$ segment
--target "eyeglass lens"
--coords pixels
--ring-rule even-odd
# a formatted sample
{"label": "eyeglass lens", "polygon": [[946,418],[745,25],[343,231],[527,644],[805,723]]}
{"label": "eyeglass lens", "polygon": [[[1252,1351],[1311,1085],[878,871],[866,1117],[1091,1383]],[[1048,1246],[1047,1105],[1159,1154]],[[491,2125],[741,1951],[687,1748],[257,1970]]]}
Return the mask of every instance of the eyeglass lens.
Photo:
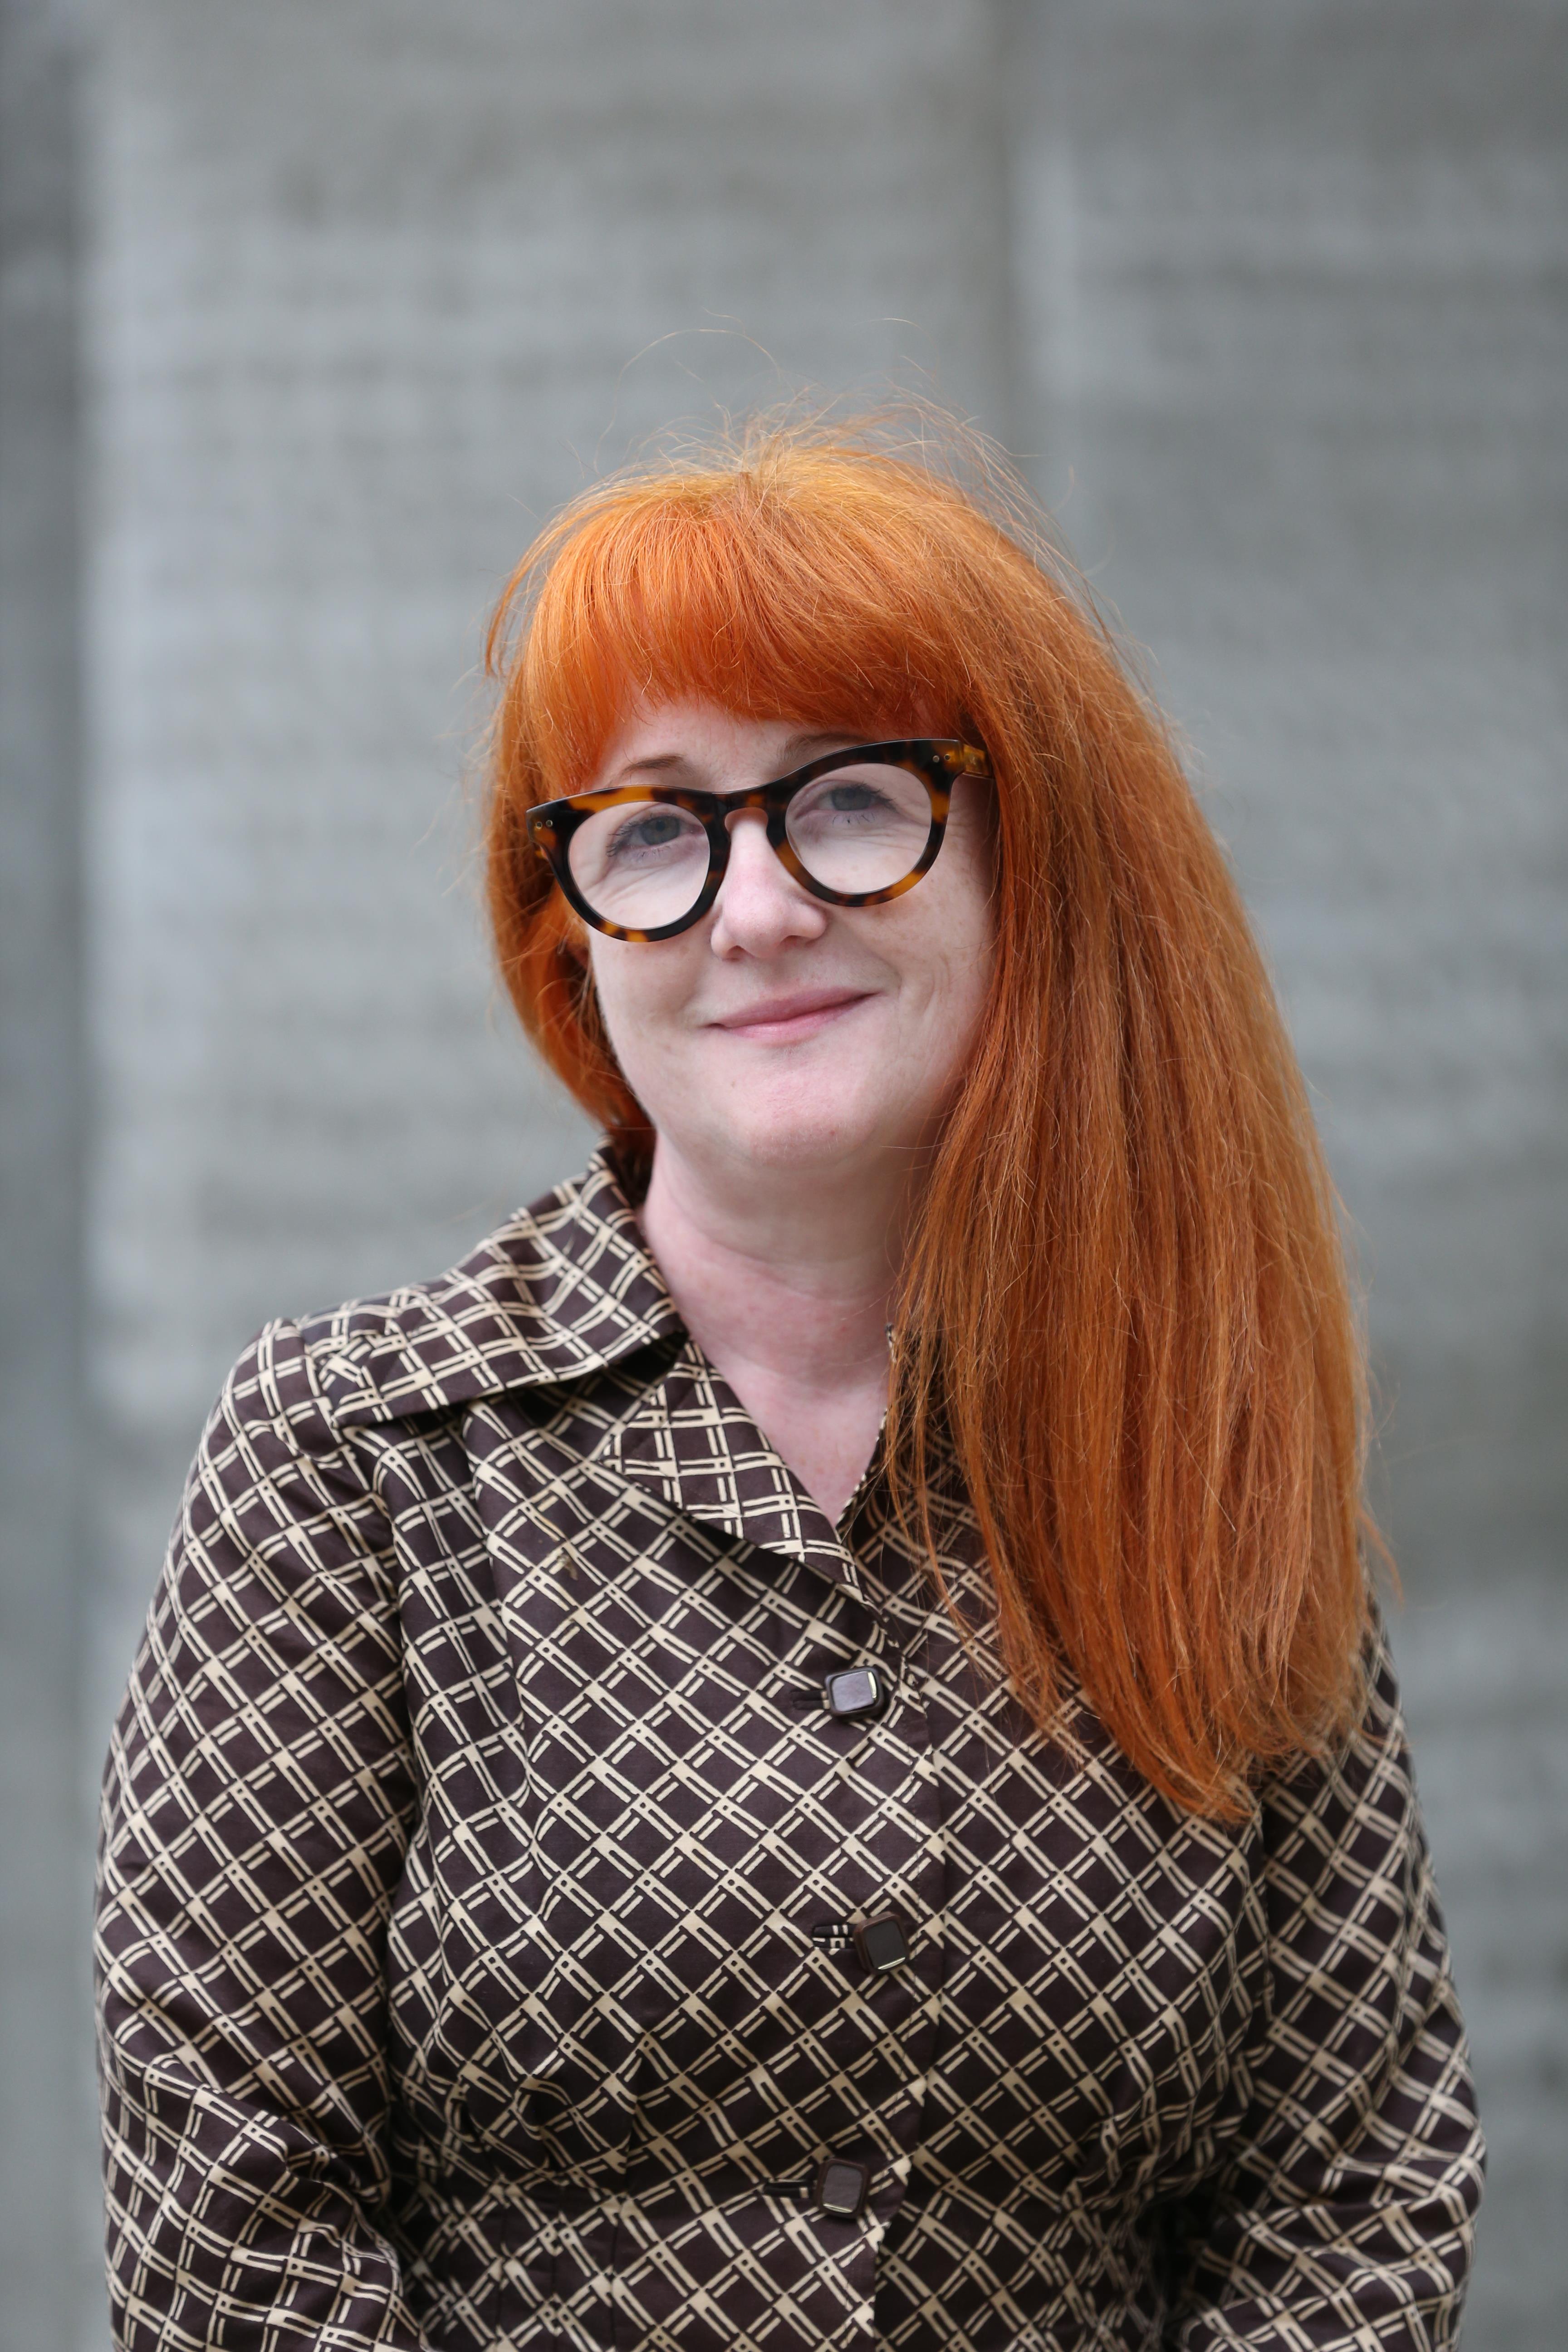
{"label": "eyeglass lens", "polygon": [[[921,777],[895,765],[848,762],[805,785],[788,804],[785,835],[804,870],[826,887],[850,897],[886,889],[913,872],[924,853],[933,821],[930,795]],[[708,877],[710,856],[706,829],[695,815],[673,803],[631,801],[594,813],[573,835],[567,852],[573,878],[584,901],[598,916],[630,929],[651,929],[681,919],[699,900]]]}

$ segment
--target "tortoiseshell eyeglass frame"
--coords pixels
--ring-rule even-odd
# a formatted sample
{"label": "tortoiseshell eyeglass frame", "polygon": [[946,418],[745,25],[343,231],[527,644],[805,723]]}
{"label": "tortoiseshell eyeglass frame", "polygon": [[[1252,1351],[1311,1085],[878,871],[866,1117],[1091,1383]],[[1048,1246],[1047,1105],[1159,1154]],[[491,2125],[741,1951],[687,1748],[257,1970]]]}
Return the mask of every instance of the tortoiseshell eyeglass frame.
{"label": "tortoiseshell eyeglass frame", "polygon": [[[991,781],[987,755],[979,748],[955,740],[927,739],[852,745],[819,757],[780,779],[726,793],[671,785],[632,785],[550,800],[531,806],[525,816],[530,842],[549,866],[565,898],[584,921],[609,938],[647,944],[674,937],[699,922],[713,906],[727,869],[731,838],[727,820],[740,811],[763,812],[769,845],[791,876],[812,896],[832,904],[856,908],[882,904],[910,890],[934,864],[944,838],[953,783],[963,775]],[[872,892],[845,893],[820,882],[805,868],[787,838],[786,814],[795,795],[818,778],[848,764],[898,766],[921,777],[931,803],[931,827],[921,856],[902,878]],[[635,802],[675,805],[699,818],[710,847],[708,876],[693,906],[679,919],[657,928],[633,929],[598,914],[582,896],[570,868],[571,838],[584,821],[605,809]]]}

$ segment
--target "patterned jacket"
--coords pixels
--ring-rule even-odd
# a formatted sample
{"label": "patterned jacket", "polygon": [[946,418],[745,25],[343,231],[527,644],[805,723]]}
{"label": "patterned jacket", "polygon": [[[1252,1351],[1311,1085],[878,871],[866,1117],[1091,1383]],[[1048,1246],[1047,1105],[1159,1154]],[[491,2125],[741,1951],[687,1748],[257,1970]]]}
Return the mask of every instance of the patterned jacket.
{"label": "patterned jacket", "polygon": [[[1058,2347],[1431,2347],[1454,2342],[1482,2164],[1465,2050],[1387,1657],[1378,1656],[1364,1720],[1339,1754],[1269,1782],[1239,1826],[1185,1817],[1143,1783],[1080,1704],[1044,1739],[1006,1695],[980,1630],[967,1650],[900,1537],[875,1472],[832,1527],[687,1338],[604,1157],[437,1282],[263,1334],[237,1366],[206,1429],[114,1738],[104,1799],[99,1951],[110,2281],[120,2345],[257,2352],[434,2347],[451,2352],[802,2352],[808,2347],[1037,2352]],[[958,1523],[946,1572],[979,1617],[973,1541]]]}

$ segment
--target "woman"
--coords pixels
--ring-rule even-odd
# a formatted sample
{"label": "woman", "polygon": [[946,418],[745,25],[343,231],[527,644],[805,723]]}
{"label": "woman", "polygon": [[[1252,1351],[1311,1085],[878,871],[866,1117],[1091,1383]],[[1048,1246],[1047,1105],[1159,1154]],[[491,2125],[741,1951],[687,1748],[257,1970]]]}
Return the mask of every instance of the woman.
{"label": "woman", "polygon": [[205,1434],[113,1745],[105,1804],[100,1948],[111,2279],[125,2345],[677,2347],[1411,2347],[1454,2341],[1481,2167],[1462,2032],[1360,1536],[1360,1363],[1329,1191],[1289,1053],[1232,885],[1155,718],[1011,506],[859,436],[785,432],[584,496],[525,558],[497,623],[489,893],[501,968],[529,1034],[607,1134],[594,1161],[441,1280],[263,1333],[235,1370]]}

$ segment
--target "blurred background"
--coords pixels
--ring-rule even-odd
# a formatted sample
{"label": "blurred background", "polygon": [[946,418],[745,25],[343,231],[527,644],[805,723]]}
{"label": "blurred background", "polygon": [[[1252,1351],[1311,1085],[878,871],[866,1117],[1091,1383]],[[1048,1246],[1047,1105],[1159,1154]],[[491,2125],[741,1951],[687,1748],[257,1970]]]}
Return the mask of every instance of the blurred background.
{"label": "blurred background", "polygon": [[0,0],[0,2345],[8,2352],[102,2347],[86,1947],[93,1796],[110,1721],[200,1423],[226,1367],[261,1319],[434,1272],[583,1156],[582,1122],[529,1062],[486,970],[464,781],[482,617],[538,519],[652,427],[789,394],[913,384],[956,405],[1017,451],[1100,593],[1142,645],[1263,931],[1364,1255],[1383,1412],[1376,1488],[1407,1590],[1394,1635],[1495,2157],[1466,2344],[1475,2352],[1563,2352],[1568,2272],[1568,717],[1563,639],[1568,564],[1568,0]]}

